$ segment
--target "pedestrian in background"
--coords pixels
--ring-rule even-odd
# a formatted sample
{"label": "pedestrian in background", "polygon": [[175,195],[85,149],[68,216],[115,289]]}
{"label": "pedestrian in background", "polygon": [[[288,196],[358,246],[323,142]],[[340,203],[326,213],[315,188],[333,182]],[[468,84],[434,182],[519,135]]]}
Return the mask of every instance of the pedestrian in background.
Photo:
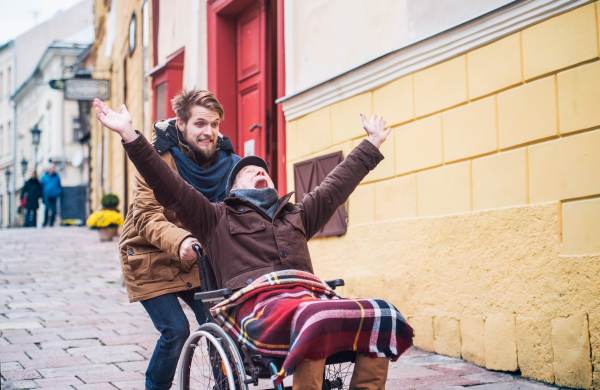
{"label": "pedestrian in background", "polygon": [[56,216],[56,208],[57,198],[62,194],[62,188],[60,178],[56,171],[55,165],[50,165],[48,170],[41,179],[41,184],[43,188],[43,192],[45,208],[45,215],[42,227],[48,226],[52,227]]}
{"label": "pedestrian in background", "polygon": [[42,186],[37,178],[37,173],[33,171],[29,180],[28,179],[23,188],[21,195],[21,200],[25,209],[24,222],[24,227],[36,227],[37,223],[37,210],[39,207],[39,200],[43,195],[43,190]]}

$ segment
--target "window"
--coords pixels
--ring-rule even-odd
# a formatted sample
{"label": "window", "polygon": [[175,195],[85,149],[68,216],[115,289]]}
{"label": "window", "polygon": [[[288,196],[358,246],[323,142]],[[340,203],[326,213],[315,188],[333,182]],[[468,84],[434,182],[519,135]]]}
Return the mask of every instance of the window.
{"label": "window", "polygon": [[133,12],[131,18],[129,26],[129,56],[133,56],[132,55],[135,50],[137,42],[137,21],[135,12]]}
{"label": "window", "polygon": [[72,117],[72,124],[73,142],[76,143],[80,142],[80,141],[83,137],[83,131],[80,120],[78,117],[74,117],[73,119]]}
{"label": "window", "polygon": [[7,94],[9,98],[12,92],[12,76],[11,67],[8,67],[7,72]]}
{"label": "window", "polygon": [[165,62],[155,67],[148,75],[152,77],[153,103],[153,121],[162,120],[175,117],[172,107],[171,100],[181,91],[183,83],[183,75],[185,48],[181,48],[166,58]]}
{"label": "window", "polygon": [[2,100],[4,96],[4,85],[3,80],[4,82],[3,72],[0,72],[0,100]]}
{"label": "window", "polygon": [[[307,194],[314,190],[337,165],[343,161],[343,156],[342,152],[335,153],[300,162],[294,165],[294,175],[296,194],[296,201],[298,202]],[[337,236],[345,234],[347,230],[347,218],[344,204],[342,204],[335,213],[327,224],[316,234],[312,237],[318,237]]]}
{"label": "window", "polygon": [[5,145],[4,134],[4,130],[2,125],[0,125],[0,156],[1,158],[4,154]]}
{"label": "window", "polygon": [[156,120],[161,120],[166,119],[165,101],[166,99],[166,83],[164,82],[156,86],[154,101],[155,99],[155,110]]}

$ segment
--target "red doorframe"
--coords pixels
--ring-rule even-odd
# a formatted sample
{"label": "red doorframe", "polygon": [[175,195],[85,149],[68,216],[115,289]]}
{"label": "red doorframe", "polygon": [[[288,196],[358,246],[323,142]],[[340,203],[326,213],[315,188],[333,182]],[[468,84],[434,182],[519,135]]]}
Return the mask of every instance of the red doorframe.
{"label": "red doorframe", "polygon": [[[287,193],[286,144],[286,125],[281,103],[277,105],[277,114],[276,118],[277,128],[277,157],[278,165],[277,176],[278,190],[280,195]],[[277,22],[276,40],[277,54],[277,82],[276,95],[277,99],[285,96],[285,52],[284,29],[284,0],[277,0]]]}
{"label": "red doorframe", "polygon": [[[238,125],[237,110],[236,40],[236,16],[253,4],[261,0],[207,0],[207,65],[208,89],[214,93],[226,110],[226,120],[222,122],[220,131],[230,138],[238,153],[242,153],[237,134]],[[277,161],[272,173],[276,175],[273,178],[281,195],[286,192],[285,143],[285,122],[281,108],[277,106],[277,116],[271,120],[272,133],[276,134],[276,144],[272,146]],[[272,77],[273,83],[277,83],[277,97],[283,96],[285,92],[284,82],[285,78],[284,68],[285,64],[283,34],[283,0],[265,0],[270,2],[271,7],[276,7],[276,18],[270,22],[276,22],[277,37],[276,42],[272,42],[276,50],[277,70],[268,65],[269,73],[276,72],[276,79]],[[270,101],[266,105],[275,107],[274,101],[276,97],[272,95]]]}
{"label": "red doorframe", "polygon": [[[152,77],[153,104],[152,111],[153,122],[165,119],[172,118],[176,116],[172,108],[171,100],[181,92],[183,84],[183,70],[184,64],[185,48],[181,48],[166,58],[165,62],[157,66],[148,72],[148,75]],[[157,87],[164,83],[165,87],[164,101],[158,101]],[[160,118],[157,117],[157,105],[163,104],[164,117]]]}

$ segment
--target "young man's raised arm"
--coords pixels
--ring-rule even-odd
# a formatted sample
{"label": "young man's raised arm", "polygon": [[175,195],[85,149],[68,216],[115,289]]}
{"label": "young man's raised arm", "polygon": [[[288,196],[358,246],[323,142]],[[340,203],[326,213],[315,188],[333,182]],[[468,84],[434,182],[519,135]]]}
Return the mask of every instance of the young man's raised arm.
{"label": "young man's raised arm", "polygon": [[362,180],[384,157],[378,150],[389,134],[391,129],[385,130],[385,122],[382,117],[372,116],[371,121],[367,122],[366,117],[361,113],[363,126],[368,135],[367,139],[362,141],[324,180],[316,189],[306,195],[300,202],[305,211],[302,215],[303,221],[308,240],[328,222],[340,205],[344,203]]}
{"label": "young man's raised arm", "polygon": [[131,124],[131,117],[124,104],[121,108],[121,114],[117,114],[102,102],[96,99],[94,105],[97,116],[101,123],[106,127],[120,135],[123,140],[123,145],[130,159],[153,192],[156,199],[163,206],[175,212],[177,217],[193,236],[198,238],[202,243],[207,243],[220,217],[221,209],[217,204],[212,203],[175,173],[159,155],[148,141],[140,134],[134,130]]}

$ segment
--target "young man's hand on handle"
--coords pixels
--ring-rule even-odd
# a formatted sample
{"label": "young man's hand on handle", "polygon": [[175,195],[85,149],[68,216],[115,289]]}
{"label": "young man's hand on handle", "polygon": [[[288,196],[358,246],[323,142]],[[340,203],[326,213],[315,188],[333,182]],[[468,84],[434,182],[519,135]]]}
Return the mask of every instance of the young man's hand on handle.
{"label": "young man's hand on handle", "polygon": [[198,240],[193,237],[189,237],[181,242],[179,251],[179,255],[182,260],[186,260],[190,261],[192,260],[196,260],[197,256],[196,252],[192,249],[193,245],[199,245],[202,249],[202,246]]}
{"label": "young man's hand on handle", "polygon": [[362,119],[362,123],[364,128],[368,135],[367,140],[371,142],[375,147],[380,148],[381,144],[384,142],[391,131],[391,127],[385,130],[386,121],[384,121],[382,116],[377,117],[377,115],[373,114],[369,123],[366,117],[363,113],[359,113]]}
{"label": "young man's hand on handle", "polygon": [[135,140],[138,136],[132,125],[132,118],[125,105],[120,105],[121,113],[118,114],[112,110],[103,102],[98,99],[94,99],[94,108],[99,121],[107,128],[119,134],[126,143]]}

